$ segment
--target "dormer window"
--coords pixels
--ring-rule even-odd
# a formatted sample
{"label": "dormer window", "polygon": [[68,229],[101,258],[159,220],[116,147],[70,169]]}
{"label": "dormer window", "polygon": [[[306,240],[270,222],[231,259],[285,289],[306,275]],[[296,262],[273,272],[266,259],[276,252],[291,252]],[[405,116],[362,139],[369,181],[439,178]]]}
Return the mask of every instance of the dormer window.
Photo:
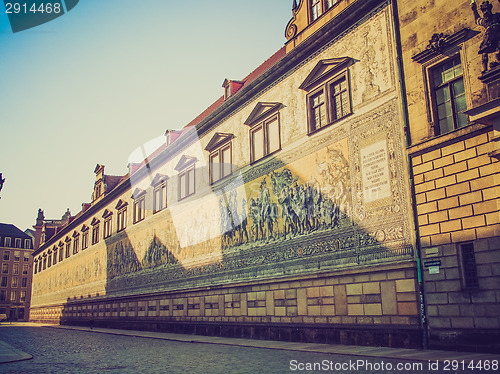
{"label": "dormer window", "polygon": [[213,183],[230,175],[233,171],[232,160],[232,144],[231,140],[235,137],[231,134],[221,133],[216,133],[208,144],[205,149],[210,153],[209,157],[210,163],[209,161],[210,182]]}
{"label": "dormer window", "polygon": [[235,94],[244,84],[244,82],[225,79],[222,85],[224,89],[224,100],[226,100]]}

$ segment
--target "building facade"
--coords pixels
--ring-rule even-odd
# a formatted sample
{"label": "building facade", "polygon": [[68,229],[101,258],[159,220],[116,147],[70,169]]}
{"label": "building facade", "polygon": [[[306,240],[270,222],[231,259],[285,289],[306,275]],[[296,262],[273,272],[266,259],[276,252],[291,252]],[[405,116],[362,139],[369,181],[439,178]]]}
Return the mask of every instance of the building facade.
{"label": "building facade", "polygon": [[500,30],[490,26],[500,18],[500,3],[484,1],[476,3],[465,0],[451,2],[442,0],[431,1],[398,1],[402,48],[408,106],[409,142],[408,152],[412,168],[420,244],[423,258],[426,312],[431,346],[438,347],[458,345],[463,348],[499,351],[500,321],[500,186],[499,140],[500,112],[500,68],[493,53],[500,38]]}
{"label": "building facade", "polygon": [[126,176],[106,176],[103,164],[95,167],[96,180],[91,203],[52,233],[37,224],[40,245],[34,253],[34,282],[31,315],[32,321],[133,328],[239,337],[368,345],[418,347],[422,346],[422,302],[417,252],[404,139],[404,116],[395,35],[398,24],[393,3],[379,0],[294,1],[292,19],[286,27],[286,45],[242,80],[223,80],[224,95],[182,130],[167,132],[165,143],[141,164],[130,165]]}
{"label": "building facade", "polygon": [[23,321],[28,321],[29,317],[33,268],[33,243],[31,237],[12,224],[8,224],[0,223],[0,245],[1,267],[0,290],[0,315],[5,315],[6,319],[12,321],[16,320]]}

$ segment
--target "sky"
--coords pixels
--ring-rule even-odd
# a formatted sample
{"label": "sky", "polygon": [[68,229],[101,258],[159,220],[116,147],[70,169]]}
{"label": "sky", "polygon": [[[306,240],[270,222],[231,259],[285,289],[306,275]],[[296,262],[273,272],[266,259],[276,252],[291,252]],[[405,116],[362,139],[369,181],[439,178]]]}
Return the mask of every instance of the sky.
{"label": "sky", "polygon": [[36,27],[15,33],[11,29],[4,4],[0,1],[0,172],[6,180],[0,194],[0,222],[13,224],[22,230],[34,226],[39,207],[43,210],[47,219],[60,219],[68,207],[73,215],[81,211],[81,204],[90,201],[95,177],[93,171],[97,164],[103,164],[107,175],[124,175],[135,149],[164,135],[166,129],[181,129],[223,94],[222,84],[225,78],[241,80],[285,44],[284,30],[292,15],[290,0],[213,0],[209,1],[135,0],[81,0],[72,10],[60,17]]}

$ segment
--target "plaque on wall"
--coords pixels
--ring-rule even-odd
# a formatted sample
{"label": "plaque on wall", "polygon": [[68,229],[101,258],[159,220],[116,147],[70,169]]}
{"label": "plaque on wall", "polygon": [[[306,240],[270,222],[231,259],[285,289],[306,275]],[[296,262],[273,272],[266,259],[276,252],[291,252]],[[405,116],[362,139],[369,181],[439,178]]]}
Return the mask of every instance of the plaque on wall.
{"label": "plaque on wall", "polygon": [[361,160],[363,195],[364,204],[373,202],[377,200],[383,199],[391,196],[390,179],[388,160],[387,144],[387,140],[385,139],[359,149],[360,150]]}

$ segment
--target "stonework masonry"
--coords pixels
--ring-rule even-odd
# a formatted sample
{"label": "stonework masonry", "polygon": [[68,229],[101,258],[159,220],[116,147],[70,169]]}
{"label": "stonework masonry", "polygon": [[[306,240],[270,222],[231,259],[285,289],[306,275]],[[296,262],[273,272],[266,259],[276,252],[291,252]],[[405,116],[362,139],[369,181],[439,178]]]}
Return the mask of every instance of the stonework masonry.
{"label": "stonework masonry", "polygon": [[[498,342],[500,338],[500,208],[500,164],[498,158],[498,126],[500,122],[500,111],[494,87],[498,86],[498,67],[488,65],[488,71],[484,71],[479,47],[486,37],[482,20],[476,22],[470,1],[403,1],[398,2],[409,125],[408,149],[414,188],[414,198],[422,260],[428,335],[431,347],[443,347],[456,346],[462,349],[499,351]],[[480,17],[488,2],[477,2]],[[494,13],[500,12],[500,3],[490,2]],[[446,105],[441,98],[441,94],[449,94]]]}

